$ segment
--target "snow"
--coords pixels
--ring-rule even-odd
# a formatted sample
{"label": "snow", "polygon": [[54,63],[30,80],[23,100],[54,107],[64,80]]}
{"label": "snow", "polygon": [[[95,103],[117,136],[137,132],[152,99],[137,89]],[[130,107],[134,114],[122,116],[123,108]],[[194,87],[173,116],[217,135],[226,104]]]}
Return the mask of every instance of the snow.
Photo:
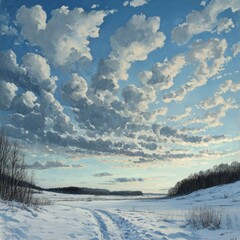
{"label": "snow", "polygon": [[[91,240],[119,240],[123,239],[130,240],[159,240],[163,239],[168,240],[172,239],[177,240],[198,240],[202,239],[211,240],[216,239],[223,240],[240,239],[240,181],[232,184],[210,188],[205,190],[200,190],[189,195],[170,199],[153,199],[152,196],[134,197],[125,197],[78,195],[70,195],[46,192],[40,194],[36,194],[35,197],[51,200],[52,204],[42,206],[37,209],[29,208],[23,208],[20,204],[0,202],[0,240],[13,240],[17,239],[30,240],[63,240],[68,239]],[[223,212],[223,220],[220,229],[215,230],[205,229],[197,230],[187,225],[186,216],[187,212],[193,208],[200,206],[208,206]]]}

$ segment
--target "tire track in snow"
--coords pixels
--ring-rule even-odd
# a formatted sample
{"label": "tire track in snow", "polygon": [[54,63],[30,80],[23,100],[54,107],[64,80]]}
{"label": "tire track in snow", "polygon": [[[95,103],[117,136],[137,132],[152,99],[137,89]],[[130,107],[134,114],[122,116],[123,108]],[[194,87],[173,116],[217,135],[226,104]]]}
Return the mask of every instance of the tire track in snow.
{"label": "tire track in snow", "polygon": [[111,240],[109,236],[109,233],[106,225],[104,221],[100,215],[95,211],[91,210],[89,210],[92,214],[93,216],[96,220],[100,231],[102,236],[102,240]]}
{"label": "tire track in snow", "polygon": [[96,210],[99,212],[108,217],[119,230],[122,233],[121,236],[123,240],[139,240],[152,239],[150,238],[143,237],[144,233],[140,233],[137,228],[139,228],[138,227],[130,222],[126,219],[118,215],[119,214],[109,212],[105,210]]}
{"label": "tire track in snow", "polygon": [[96,219],[100,224],[101,227],[102,225],[102,229],[101,232],[103,232],[107,233],[108,237],[107,235],[108,238],[102,238],[105,240],[105,239],[114,240],[118,240],[123,239],[123,235],[121,230],[120,230],[118,226],[115,222],[114,223],[110,217],[105,214],[102,213],[101,210],[94,210],[92,213]]}

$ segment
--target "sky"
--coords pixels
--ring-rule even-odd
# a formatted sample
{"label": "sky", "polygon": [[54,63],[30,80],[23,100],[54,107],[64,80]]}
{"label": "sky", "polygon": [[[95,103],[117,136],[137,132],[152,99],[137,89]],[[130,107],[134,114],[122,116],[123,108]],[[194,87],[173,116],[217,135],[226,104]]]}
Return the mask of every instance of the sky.
{"label": "sky", "polygon": [[25,156],[27,168],[34,171],[37,184],[43,187],[70,186],[105,188],[112,190],[141,190],[145,192],[165,192],[178,181],[192,173],[210,168],[218,164],[239,161],[240,147],[240,0],[223,1],[219,0],[199,1],[185,0],[80,0],[39,1],[35,0],[0,0],[0,124],[11,139],[18,141]]}

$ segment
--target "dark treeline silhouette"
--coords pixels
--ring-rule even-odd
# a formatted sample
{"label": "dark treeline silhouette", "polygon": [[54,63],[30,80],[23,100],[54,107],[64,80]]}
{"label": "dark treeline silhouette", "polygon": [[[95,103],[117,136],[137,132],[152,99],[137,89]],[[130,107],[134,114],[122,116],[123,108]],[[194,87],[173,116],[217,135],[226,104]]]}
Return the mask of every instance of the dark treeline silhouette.
{"label": "dark treeline silhouette", "polygon": [[29,175],[26,169],[25,164],[24,157],[19,148],[17,142],[11,143],[8,138],[5,134],[3,130],[1,130],[0,135],[0,198],[4,200],[21,202],[22,203],[29,205],[33,203],[33,192],[32,187],[34,186],[33,181],[33,175]]}
{"label": "dark treeline silhouette", "polygon": [[200,189],[203,189],[215,186],[220,185],[236,182],[236,181],[240,180],[240,163],[236,162],[232,162],[231,164],[221,164],[205,171],[201,171],[198,173],[192,174],[186,178],[177,183],[175,186],[168,191],[168,196],[172,197],[175,196],[185,195],[193,192]]}
{"label": "dark treeline silhouette", "polygon": [[52,188],[44,189],[44,190],[52,192],[62,193],[67,194],[79,194],[98,195],[103,195],[107,196],[108,195],[127,196],[140,196],[144,194],[140,191],[111,191],[104,189],[97,189],[81,187],[82,188],[76,187],[72,187],[72,186],[70,187],[66,187]]}

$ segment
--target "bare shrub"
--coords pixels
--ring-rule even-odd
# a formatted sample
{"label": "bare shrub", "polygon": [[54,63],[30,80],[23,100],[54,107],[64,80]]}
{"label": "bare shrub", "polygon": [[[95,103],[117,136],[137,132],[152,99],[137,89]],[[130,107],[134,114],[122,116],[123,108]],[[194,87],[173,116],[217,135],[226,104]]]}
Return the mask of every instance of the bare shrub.
{"label": "bare shrub", "polygon": [[220,224],[221,226],[223,212],[218,210],[215,210],[209,207],[203,206],[205,207],[197,207],[190,210],[186,215],[186,219],[188,224],[193,227],[197,229],[207,228],[210,229],[216,229],[220,228]]}
{"label": "bare shrub", "polygon": [[25,166],[24,156],[21,152],[17,143],[11,143],[8,138],[5,134],[3,130],[1,130],[0,135],[0,198],[4,200],[11,201],[15,201],[23,203],[27,205],[31,205],[33,198],[33,193],[32,189],[33,183],[33,175],[28,173]]}

